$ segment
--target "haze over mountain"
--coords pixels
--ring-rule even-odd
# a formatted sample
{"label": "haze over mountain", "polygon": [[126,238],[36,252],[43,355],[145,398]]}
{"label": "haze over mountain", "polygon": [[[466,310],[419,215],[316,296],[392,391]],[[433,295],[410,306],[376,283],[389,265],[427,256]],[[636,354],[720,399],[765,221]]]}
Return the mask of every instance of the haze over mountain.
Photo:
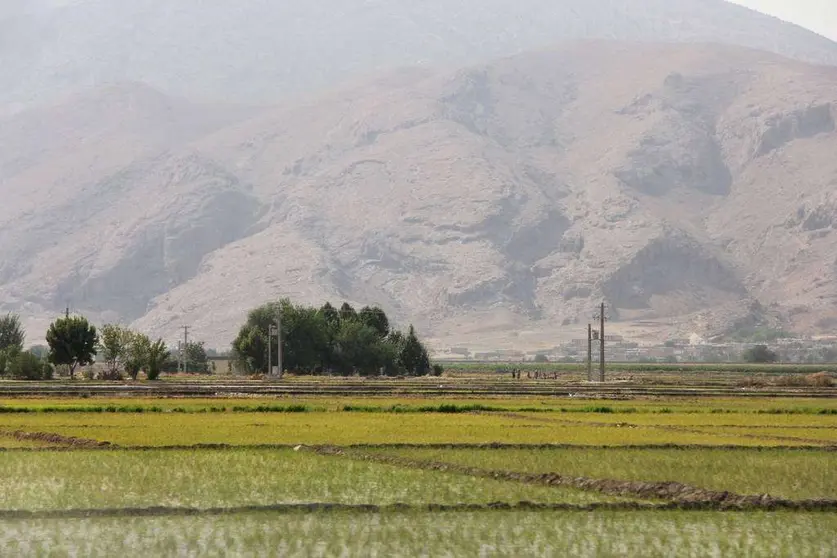
{"label": "haze over mountain", "polygon": [[[443,345],[531,347],[582,331],[599,299],[609,300],[615,331],[660,337],[693,332],[709,334],[756,322],[812,331],[837,324],[835,274],[837,270],[835,124],[837,67],[811,65],[760,51],[724,45],[580,41],[451,69],[457,48],[444,66],[392,71],[265,108],[193,102],[133,81],[101,87],[0,119],[0,309],[21,312],[35,337],[67,303],[98,321],[124,321],[172,340],[183,323],[213,346],[226,347],[249,307],[282,295],[313,304],[328,299],[381,304],[401,322],[413,322]],[[238,66],[204,57],[193,74],[168,82],[168,91],[205,86],[198,98],[226,96],[244,101],[289,92],[286,80],[247,76],[257,68],[258,50],[245,51]],[[821,62],[835,61],[836,45],[801,30],[718,2],[668,2],[659,6],[685,6],[743,18],[744,24],[714,21],[716,42],[735,42],[764,25],[772,30],[769,39],[787,53]],[[96,2],[76,1],[59,8],[33,2],[42,12],[21,17],[37,20],[59,10],[81,10]],[[338,63],[312,67],[329,85],[344,76]],[[469,40],[468,58],[491,54],[498,48]],[[379,20],[394,3],[366,3]],[[645,21],[664,21],[646,1]],[[633,4],[611,1],[614,15]],[[363,56],[363,71],[375,68],[376,60]],[[212,41],[200,42],[181,39],[199,51]],[[67,80],[67,92],[85,80]],[[158,4],[138,1],[131,10]],[[163,65],[154,78],[166,81]]]}
{"label": "haze over mountain", "polygon": [[0,104],[12,111],[39,101],[50,101],[70,92],[126,81],[140,81],[169,94],[201,99],[273,104],[284,95],[316,91],[357,76],[402,66],[446,64],[453,68],[550,45],[561,40],[586,39],[717,42],[761,49],[812,62],[837,64],[836,44],[809,31],[721,0],[392,0],[319,0],[293,1],[251,0],[236,3],[200,0],[134,0],[126,3],[109,0],[5,0],[0,5]]}

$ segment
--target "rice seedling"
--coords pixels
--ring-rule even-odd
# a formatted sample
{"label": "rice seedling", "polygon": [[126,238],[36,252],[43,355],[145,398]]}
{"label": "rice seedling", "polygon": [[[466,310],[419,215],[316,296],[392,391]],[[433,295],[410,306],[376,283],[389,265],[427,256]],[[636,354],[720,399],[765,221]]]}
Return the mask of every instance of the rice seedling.
{"label": "rice seedling", "polygon": [[837,453],[830,451],[775,449],[638,449],[618,448],[596,449],[570,448],[566,449],[423,449],[367,450],[390,455],[397,455],[420,460],[438,461],[493,470],[503,470],[531,473],[557,473],[571,477],[581,476],[595,478],[656,482],[675,481],[707,489],[745,494],[765,494],[790,499],[837,498],[837,485],[834,481],[833,472],[837,466]]}
{"label": "rice seedling", "polygon": [[509,416],[499,413],[410,413],[394,416],[388,413],[305,412],[301,413],[161,413],[126,414],[92,413],[6,415],[3,420],[6,429],[49,433],[108,442],[122,446],[177,446],[202,444],[256,445],[261,444],[327,444],[338,445],[406,443],[420,444],[461,443],[575,444],[586,445],[692,444],[709,445],[806,445],[810,443],[743,437],[736,432],[682,431],[645,426],[634,428],[615,422],[610,427],[552,421],[548,415]]}
{"label": "rice seedling", "polygon": [[8,510],[53,510],[150,507],[154,506],[203,508],[294,503],[392,504],[397,503],[479,503],[524,501],[582,503],[617,500],[599,494],[495,480],[473,478],[452,473],[436,473],[287,450],[231,450],[149,451],[0,452],[0,508]]}
{"label": "rice seedling", "polygon": [[745,556],[779,558],[798,556],[834,556],[837,551],[837,514],[798,513],[610,512],[603,513],[529,512],[488,511],[475,513],[311,514],[244,514],[231,516],[50,520],[7,522],[0,529],[0,546],[11,555],[128,556],[190,556],[277,555],[295,557],[319,556],[637,556],[652,557]]}

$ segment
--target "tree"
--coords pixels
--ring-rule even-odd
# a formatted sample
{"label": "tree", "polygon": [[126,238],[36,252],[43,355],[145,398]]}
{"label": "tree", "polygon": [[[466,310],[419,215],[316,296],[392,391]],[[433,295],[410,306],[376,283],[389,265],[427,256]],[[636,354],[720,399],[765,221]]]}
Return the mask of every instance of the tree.
{"label": "tree", "polygon": [[534,362],[537,363],[548,363],[549,359],[547,355],[543,354],[537,354],[534,358]]}
{"label": "tree", "polygon": [[183,349],[183,353],[185,358],[185,372],[202,373],[204,374],[209,372],[209,367],[208,358],[204,342],[188,342]]}
{"label": "tree", "polygon": [[364,375],[377,374],[379,369],[387,365],[387,355],[391,358],[395,357],[396,351],[388,352],[376,330],[358,321],[343,321],[335,339],[335,360],[340,370],[344,373],[352,373],[356,371]]}
{"label": "tree", "polygon": [[158,380],[163,367],[170,356],[170,352],[161,338],[148,346],[144,361],[148,380]]}
{"label": "tree", "polygon": [[344,302],[339,311],[340,321],[354,321],[358,319],[357,313],[353,307],[347,302]]}
{"label": "tree", "polygon": [[327,324],[331,325],[336,327],[339,323],[340,319],[340,315],[338,311],[332,306],[330,302],[327,302],[321,307],[320,312]]}
{"label": "tree", "polygon": [[138,332],[126,331],[126,345],[123,357],[123,362],[126,373],[135,381],[138,377],[140,371],[145,367],[147,368],[151,343],[149,338],[144,334]]}
{"label": "tree", "polygon": [[365,306],[367,307],[362,308],[358,316],[361,322],[377,331],[380,337],[384,338],[389,334],[390,328],[389,320],[382,308]]}
{"label": "tree", "polygon": [[[431,370],[427,353],[411,329],[411,338],[391,329],[388,318],[380,308],[366,307],[358,314],[347,302],[337,311],[329,302],[319,308],[292,304],[290,300],[285,299],[265,304],[251,311],[232,345],[234,354],[240,366],[251,373],[268,371],[268,333],[270,326],[278,323],[281,316],[283,368],[300,372],[313,372],[337,370],[343,373],[379,374],[383,367],[385,374],[426,374]],[[270,344],[270,360],[277,362],[278,353],[274,337]]]}
{"label": "tree", "polygon": [[28,351],[19,353],[8,363],[8,373],[13,378],[23,380],[47,380],[52,379],[53,373],[52,366],[46,361]]}
{"label": "tree", "polygon": [[97,348],[97,353],[104,361],[107,369],[108,377],[112,379],[118,379],[120,369],[126,359],[127,355],[132,339],[133,332],[118,325],[112,324],[107,324],[102,327]]}
{"label": "tree", "polygon": [[258,325],[249,323],[241,327],[238,335],[233,343],[233,351],[235,358],[243,368],[251,372],[266,372],[268,367],[267,358],[267,334],[260,329]]}
{"label": "tree", "polygon": [[757,345],[744,352],[743,357],[743,361],[750,363],[773,363],[777,362],[779,358],[777,354],[769,349],[766,345]]}
{"label": "tree", "polygon": [[25,333],[22,327],[19,315],[8,313],[6,316],[0,317],[0,351],[10,350],[14,353],[22,352],[24,347]]}
{"label": "tree", "polygon": [[98,335],[95,327],[89,323],[87,319],[81,316],[66,316],[55,320],[50,326],[45,338],[50,348],[49,361],[55,365],[66,365],[69,369],[71,378],[74,378],[75,369],[80,365],[85,366],[91,364],[97,352]]}
{"label": "tree", "polygon": [[425,348],[418,339],[413,326],[411,324],[408,334],[403,341],[400,356],[400,363],[409,374],[414,375],[424,375],[428,373],[430,369],[430,362],[427,352]]}

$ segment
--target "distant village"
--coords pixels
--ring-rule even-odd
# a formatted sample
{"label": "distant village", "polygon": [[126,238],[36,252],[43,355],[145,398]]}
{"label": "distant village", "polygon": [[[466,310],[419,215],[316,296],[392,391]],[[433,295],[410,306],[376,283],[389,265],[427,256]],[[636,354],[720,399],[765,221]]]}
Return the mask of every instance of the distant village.
{"label": "distant village", "polygon": [[[766,345],[779,356],[779,362],[805,364],[828,363],[837,362],[837,335],[815,338],[785,338],[764,342],[710,342],[696,335],[686,338],[669,340],[662,344],[642,344],[629,341],[618,335],[606,335],[605,340],[605,359],[614,362],[661,363],[731,363],[742,362],[744,353],[756,346]],[[550,349],[529,352],[514,350],[472,351],[468,347],[457,346],[448,348],[435,354],[436,359],[453,361],[496,362],[543,362],[584,363],[587,358],[587,339],[575,339],[567,343],[560,344]],[[593,360],[598,362],[599,346],[597,339],[593,344]]]}

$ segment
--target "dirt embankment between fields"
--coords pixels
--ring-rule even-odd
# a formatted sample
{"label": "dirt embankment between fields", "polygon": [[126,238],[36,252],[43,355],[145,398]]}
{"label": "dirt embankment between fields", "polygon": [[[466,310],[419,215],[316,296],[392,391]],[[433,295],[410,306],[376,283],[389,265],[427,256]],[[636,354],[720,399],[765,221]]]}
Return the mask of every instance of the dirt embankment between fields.
{"label": "dirt embankment between fields", "polygon": [[636,498],[646,500],[664,500],[678,509],[747,510],[775,510],[782,509],[805,510],[837,510],[837,500],[822,499],[802,500],[787,500],[765,495],[743,495],[725,491],[713,491],[677,482],[651,482],[564,476],[556,473],[535,474],[501,470],[487,470],[468,466],[437,461],[418,460],[397,456],[364,453],[356,450],[346,450],[340,447],[321,447],[309,448],[322,455],[339,456],[360,460],[411,468],[458,473],[483,478],[572,488],[615,496]]}
{"label": "dirt embankment between fields", "polygon": [[64,436],[55,433],[43,432],[29,432],[18,430],[16,431],[0,431],[0,435],[22,441],[26,441],[41,442],[48,446],[56,446],[60,448],[85,449],[116,448],[112,443],[90,439]]}

